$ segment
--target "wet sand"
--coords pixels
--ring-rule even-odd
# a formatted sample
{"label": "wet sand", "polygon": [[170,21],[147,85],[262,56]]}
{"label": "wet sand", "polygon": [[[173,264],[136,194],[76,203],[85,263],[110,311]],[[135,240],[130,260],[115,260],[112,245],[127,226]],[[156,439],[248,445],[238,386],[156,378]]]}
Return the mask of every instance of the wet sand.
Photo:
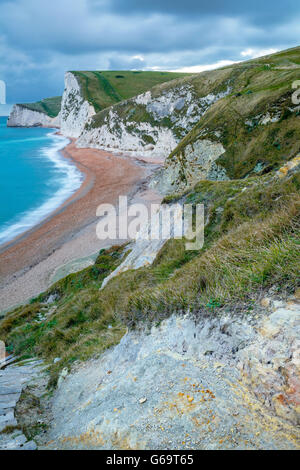
{"label": "wet sand", "polygon": [[96,210],[99,204],[107,203],[117,204],[119,195],[128,195],[130,202],[144,202],[148,204],[155,202],[160,202],[160,196],[154,192],[147,189],[146,183],[149,176],[157,167],[157,162],[148,162],[95,149],[78,149],[72,141],[63,151],[64,156],[71,159],[78,167],[85,177],[80,189],[59,208],[40,224],[12,241],[0,247],[0,312],[24,302],[48,288],[54,275],[58,268],[75,260],[87,257],[103,248],[121,242],[108,240],[102,241],[96,237],[96,225],[99,220],[96,216]]}

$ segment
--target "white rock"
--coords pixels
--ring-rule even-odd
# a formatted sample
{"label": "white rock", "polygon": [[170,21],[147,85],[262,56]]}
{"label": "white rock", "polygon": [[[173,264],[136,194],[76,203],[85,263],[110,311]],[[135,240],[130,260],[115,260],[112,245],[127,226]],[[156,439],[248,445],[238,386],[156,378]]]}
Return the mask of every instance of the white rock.
{"label": "white rock", "polygon": [[88,101],[84,100],[81,94],[81,89],[76,77],[70,72],[65,73],[65,88],[62,99],[61,120],[61,133],[66,136],[76,138],[80,136],[88,119],[95,114],[94,108]]}
{"label": "white rock", "polygon": [[68,368],[64,368],[61,372],[58,379],[57,386],[59,388],[61,386],[68,374],[69,373]]}
{"label": "white rock", "polygon": [[39,126],[53,128],[57,127],[58,129],[60,126],[60,113],[56,118],[52,118],[45,114],[44,113],[31,110],[20,105],[14,105],[9,118],[7,122],[7,127],[35,127]]}
{"label": "white rock", "polygon": [[[152,97],[150,90],[126,102],[132,103],[132,107],[134,111],[134,105],[145,106],[145,112],[150,114],[154,123],[146,122],[137,122],[128,117],[121,117],[118,113],[118,106],[112,107],[103,119],[103,124],[95,129],[92,125],[84,128],[77,142],[77,146],[82,148],[89,147],[102,149],[110,151],[116,150],[128,153],[133,156],[137,155],[146,157],[155,156],[163,158],[167,157],[177,145],[180,139],[177,132],[179,128],[183,136],[190,131],[212,104],[230,92],[230,88],[216,95],[212,94],[199,98],[190,83],[164,91],[158,96]],[[169,121],[168,128],[163,121],[166,117]],[[149,138],[153,139],[153,144],[148,143]],[[147,142],[142,136],[147,135]]]}

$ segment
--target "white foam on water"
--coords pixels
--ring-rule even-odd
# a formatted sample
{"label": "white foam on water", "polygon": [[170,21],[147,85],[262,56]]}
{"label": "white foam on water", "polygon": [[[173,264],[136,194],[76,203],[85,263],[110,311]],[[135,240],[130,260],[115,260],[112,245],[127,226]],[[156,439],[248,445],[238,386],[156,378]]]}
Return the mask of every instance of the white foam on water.
{"label": "white foam on water", "polygon": [[25,212],[19,216],[17,221],[3,228],[0,232],[0,245],[9,241],[21,234],[25,232],[44,220],[48,216],[73,194],[79,189],[83,180],[83,176],[76,166],[62,155],[61,151],[70,141],[66,138],[50,132],[47,137],[53,140],[53,144],[49,147],[44,147],[40,149],[41,158],[46,158],[51,161],[57,174],[56,182],[60,183],[60,189],[55,192],[48,200],[38,207],[32,210]]}

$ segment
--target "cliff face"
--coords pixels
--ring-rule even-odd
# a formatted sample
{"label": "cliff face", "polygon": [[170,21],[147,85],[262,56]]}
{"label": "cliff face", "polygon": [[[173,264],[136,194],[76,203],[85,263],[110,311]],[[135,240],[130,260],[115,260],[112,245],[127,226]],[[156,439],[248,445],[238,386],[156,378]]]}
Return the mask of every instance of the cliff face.
{"label": "cliff face", "polygon": [[[145,72],[123,71],[122,74],[114,71],[79,71],[75,72],[67,72],[65,76],[65,86],[63,97],[58,97],[48,98],[35,103],[20,104],[11,116],[9,125],[14,126],[43,126],[53,125],[52,121],[47,118],[55,118],[61,110],[61,118],[62,132],[64,135],[76,138],[80,136],[88,120],[97,112],[140,94],[145,92],[153,86],[166,83],[190,74],[173,73],[165,72]],[[54,123],[56,127],[60,127],[60,120],[56,119]]]}
{"label": "cliff face", "polygon": [[27,108],[21,105],[16,104],[13,108],[8,120],[7,125],[9,127],[37,127],[39,126],[52,128],[55,127],[60,128],[60,114],[53,118],[42,112],[35,111]]}
{"label": "cliff face", "polygon": [[72,73],[68,72],[65,76],[65,88],[62,99],[61,118],[61,132],[66,136],[75,138],[79,137],[88,119],[94,115],[95,113],[94,107],[82,97],[80,86],[76,77]]}
{"label": "cliff face", "polygon": [[189,132],[211,105],[228,94],[231,88],[226,79],[220,83],[220,75],[228,77],[229,73],[223,71],[213,78],[210,86],[205,82],[206,76],[200,78],[203,82],[199,91],[199,81],[192,78],[185,79],[158,86],[134,98],[119,103],[108,109],[102,111],[89,120],[77,142],[78,147],[91,147],[109,150],[117,150],[125,152],[131,155],[154,156],[166,158],[184,136]]}
{"label": "cliff face", "polygon": [[202,115],[196,125],[184,137],[166,159],[164,168],[152,183],[164,194],[176,193],[194,185],[201,180],[221,180],[243,178],[267,173],[279,167],[297,155],[299,147],[298,138],[300,126],[299,115],[299,105],[293,102],[291,85],[296,79],[298,69],[270,68],[262,71],[260,64],[254,64],[251,68],[244,65],[244,72],[232,82],[233,92],[228,96],[212,104],[206,113]]}
{"label": "cliff face", "polygon": [[219,157],[225,153],[225,149],[221,142],[215,142],[209,139],[198,140],[194,145],[188,145],[184,155],[179,157],[177,161],[171,161],[167,157],[164,168],[151,180],[151,187],[156,188],[163,194],[166,195],[179,191],[184,191],[187,186],[192,186],[200,180],[210,180],[223,181],[229,179],[224,168],[215,163]]}
{"label": "cliff face", "polygon": [[[32,109],[27,105],[15,105],[9,118],[7,125],[11,127],[33,127],[37,126],[61,128],[61,132],[66,136],[76,138],[80,135],[88,119],[95,114],[95,110],[82,96],[80,86],[74,74],[67,72],[65,78],[65,88],[61,103],[61,110],[57,117],[50,117],[46,112],[43,112]],[[32,107],[37,107],[34,103]]]}
{"label": "cliff face", "polygon": [[[275,306],[273,314],[256,306],[260,320],[250,320],[247,314],[239,318],[230,314],[217,318],[211,315],[197,322],[188,316],[173,316],[147,331],[131,331],[124,336],[119,345],[106,352],[101,358],[88,361],[68,375],[68,369],[63,370],[52,402],[53,420],[45,440],[47,449],[85,449],[87,445],[92,449],[161,449],[182,447],[183,429],[190,449],[265,449],[272,448],[297,449],[295,426],[297,422],[296,407],[289,394],[288,387],[296,374],[290,375],[297,362],[296,354],[290,354],[291,347],[295,347],[296,318],[300,308],[295,304],[286,305],[282,302],[282,307]],[[244,387],[249,380],[250,388]],[[284,362],[284,367],[280,367],[280,361]]]}

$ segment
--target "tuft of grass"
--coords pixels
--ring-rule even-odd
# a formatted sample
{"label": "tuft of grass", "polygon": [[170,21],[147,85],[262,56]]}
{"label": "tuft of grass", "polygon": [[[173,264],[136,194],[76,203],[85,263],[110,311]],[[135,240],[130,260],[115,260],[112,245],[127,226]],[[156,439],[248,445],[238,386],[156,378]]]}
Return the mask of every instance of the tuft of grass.
{"label": "tuft of grass", "polygon": [[16,431],[22,430],[21,429],[21,427],[17,425],[18,426],[13,425],[10,425],[6,426],[1,432],[0,430],[0,435],[3,434],[1,435],[7,434],[11,434],[15,432]]}

